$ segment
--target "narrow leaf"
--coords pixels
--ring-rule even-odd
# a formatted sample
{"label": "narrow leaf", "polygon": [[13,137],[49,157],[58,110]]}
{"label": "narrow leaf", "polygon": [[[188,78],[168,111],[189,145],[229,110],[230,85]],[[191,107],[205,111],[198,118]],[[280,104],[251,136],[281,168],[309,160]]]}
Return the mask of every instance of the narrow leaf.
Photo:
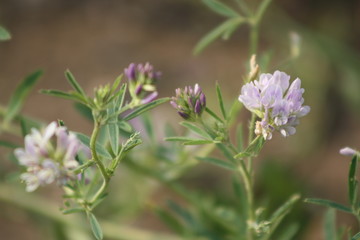
{"label": "narrow leaf", "polygon": [[195,55],[196,55],[203,51],[207,46],[218,38],[227,31],[235,26],[238,26],[244,22],[245,22],[243,18],[241,17],[235,17],[237,18],[232,18],[227,20],[218,26],[203,37],[196,45],[193,51]]}
{"label": "narrow leaf", "polygon": [[216,90],[217,96],[219,103],[220,108],[224,119],[227,119],[227,116],[225,108],[223,101],[223,99],[220,87],[218,83],[216,83]]}
{"label": "narrow leaf", "polygon": [[13,143],[6,141],[0,140],[0,146],[13,149],[17,148],[21,147],[20,146],[14,143]]}
{"label": "narrow leaf", "polygon": [[90,108],[87,106],[81,103],[76,102],[74,105],[75,109],[86,119],[92,122],[93,122],[93,117],[91,108]]}
{"label": "narrow leaf", "polygon": [[109,137],[110,143],[112,150],[115,154],[116,156],[119,152],[120,146],[119,144],[120,132],[118,127],[117,124],[108,124],[107,127],[107,129]]}
{"label": "narrow leaf", "polygon": [[245,150],[246,151],[241,152],[238,154],[233,157],[239,159],[246,157],[255,156],[256,156],[262,148],[265,142],[264,138],[261,136],[257,136],[250,144]]}
{"label": "narrow leaf", "polygon": [[11,35],[4,27],[0,26],[0,41],[6,41],[11,39]]}
{"label": "narrow leaf", "polygon": [[77,92],[84,97],[86,97],[86,95],[84,91],[76,80],[72,73],[68,70],[65,71],[65,76],[70,84],[76,92]]}
{"label": "narrow leaf", "polygon": [[26,98],[32,89],[43,73],[43,71],[39,70],[34,72],[25,78],[17,87],[11,98],[7,108],[7,111],[4,120],[4,122],[9,122],[20,112],[24,102]]}
{"label": "narrow leaf", "polygon": [[356,205],[357,195],[357,182],[356,177],[357,163],[358,159],[356,154],[352,159],[349,170],[348,180],[348,184],[349,200],[351,206],[355,206]]}
{"label": "narrow leaf", "polygon": [[[98,154],[106,158],[111,158],[111,156],[103,146],[98,143],[96,143],[96,150]],[[90,147],[90,138],[82,133],[74,132],[79,140],[84,144],[89,147]]]}
{"label": "narrow leaf", "polygon": [[157,107],[157,106],[169,101],[171,99],[169,98],[162,98],[143,105],[137,108],[133,111],[124,117],[123,120],[128,121],[140,115],[141,114],[154,108]]}
{"label": "narrow leaf", "polygon": [[215,119],[222,123],[224,123],[224,121],[211,110],[210,109],[206,107],[205,110],[205,111]]}
{"label": "narrow leaf", "polygon": [[239,13],[238,13],[226,5],[216,0],[203,0],[203,3],[207,5],[210,9],[214,11],[214,12],[226,17],[238,17],[239,15]]}
{"label": "narrow leaf", "polygon": [[52,96],[66,99],[81,103],[86,104],[86,100],[85,102],[84,98],[78,96],[73,93],[69,93],[61,91],[55,90],[40,90],[41,93],[44,94]]}
{"label": "narrow leaf", "polygon": [[329,200],[323,199],[308,198],[304,200],[304,202],[309,203],[320,205],[327,207],[334,208],[338,210],[343,211],[348,213],[352,213],[352,210],[350,208],[343,205]]}
{"label": "narrow leaf", "polygon": [[191,131],[198,134],[199,135],[203,137],[209,139],[207,138],[211,138],[209,134],[204,130],[192,123],[187,122],[183,121],[185,122],[182,122],[179,124],[185,127]]}
{"label": "narrow leaf", "polygon": [[118,102],[116,104],[117,109],[121,109],[124,103],[125,96],[126,94],[127,84],[123,84],[121,87],[120,92],[119,90]]}
{"label": "narrow leaf", "polygon": [[237,146],[240,151],[243,151],[243,128],[242,124],[239,124],[236,129],[236,134]]}
{"label": "narrow leaf", "polygon": [[329,209],[328,209],[325,215],[324,222],[324,230],[325,238],[323,239],[330,240],[336,240],[336,228],[335,217],[336,219],[335,210],[331,208]]}
{"label": "narrow leaf", "polygon": [[73,208],[69,209],[66,209],[61,212],[66,215],[66,214],[70,214],[74,213],[81,212],[85,211],[84,208]]}
{"label": "narrow leaf", "polygon": [[196,157],[196,159],[212,164],[225,169],[233,171],[236,171],[236,166],[233,164],[229,162],[225,162],[225,161],[210,157]]}
{"label": "narrow leaf", "polygon": [[88,212],[88,218],[90,223],[91,229],[94,235],[97,240],[101,240],[103,239],[103,235],[101,227],[96,218],[95,215],[90,212]]}
{"label": "narrow leaf", "polygon": [[215,142],[211,140],[209,140],[197,139],[195,140],[187,141],[182,144],[185,145],[197,145],[210,144]]}
{"label": "narrow leaf", "polygon": [[360,238],[360,232],[358,232],[358,233],[354,235],[351,239],[352,240],[359,240]]}
{"label": "narrow leaf", "polygon": [[168,212],[164,210],[160,209],[156,209],[156,213],[164,223],[168,226],[175,232],[181,235],[184,234],[185,230],[181,223],[178,220],[178,219],[173,216]]}
{"label": "narrow leaf", "polygon": [[300,196],[298,194],[294,194],[296,195],[291,196],[289,200],[286,202],[273,213],[269,220],[271,222],[271,226],[270,235],[277,227],[283,219],[288,213],[296,202],[300,199]]}

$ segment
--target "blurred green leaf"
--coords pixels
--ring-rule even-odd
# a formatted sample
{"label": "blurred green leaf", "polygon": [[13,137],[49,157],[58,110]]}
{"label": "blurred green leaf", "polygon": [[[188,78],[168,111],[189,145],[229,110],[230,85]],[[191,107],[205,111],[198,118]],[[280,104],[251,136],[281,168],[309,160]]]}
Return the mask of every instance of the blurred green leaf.
{"label": "blurred green leaf", "polygon": [[[110,117],[108,121],[113,122],[115,123],[113,124],[111,123],[106,125],[108,135],[109,137],[110,145],[112,150],[116,157],[118,155],[120,148],[120,143],[119,145],[120,137],[120,131],[118,125],[116,124],[118,120],[117,114],[112,117]],[[108,116],[110,116],[114,114],[117,108],[117,104],[116,102],[112,102],[112,107],[108,109]]]}
{"label": "blurred green leaf", "polygon": [[356,174],[358,158],[357,155],[354,155],[354,157],[352,159],[349,170],[348,180],[348,184],[349,200],[350,205],[357,209],[356,203],[357,201],[357,185]]}
{"label": "blurred green leaf", "polygon": [[226,17],[236,17],[240,16],[239,13],[234,10],[228,6],[217,0],[202,0],[204,4],[210,8],[214,12]]}
{"label": "blurred green leaf", "polygon": [[257,136],[250,144],[245,150],[246,151],[241,152],[233,157],[239,159],[241,158],[253,156],[256,156],[262,148],[265,143],[265,141],[263,137],[261,136]]}
{"label": "blurred green leaf", "polygon": [[198,160],[213,164],[214,165],[228,170],[235,171],[237,170],[236,165],[233,164],[229,162],[226,162],[222,160],[210,157],[196,157]]}
{"label": "blurred green leaf", "polygon": [[43,94],[46,94],[52,96],[66,99],[71,100],[77,102],[79,102],[83,104],[86,104],[86,99],[85,99],[81,96],[80,95],[75,93],[76,92],[71,92],[69,93],[57,90],[41,90],[39,91]]}
{"label": "blurred green leaf", "polygon": [[224,121],[211,110],[207,107],[206,106],[205,111],[215,119],[222,123],[224,123]]}
{"label": "blurred green leaf", "polygon": [[90,212],[87,213],[91,228],[92,231],[94,235],[97,240],[101,240],[103,239],[103,235],[101,227],[96,218],[95,215]]}
{"label": "blurred green leaf", "polygon": [[304,202],[309,203],[320,205],[327,207],[334,208],[338,210],[343,211],[348,213],[352,213],[352,210],[350,208],[338,203],[328,200],[324,199],[308,198],[304,200]]}
{"label": "blurred green leaf", "polygon": [[354,235],[351,239],[352,240],[359,240],[360,238],[360,232],[358,232],[358,233]]}
{"label": "blurred green leaf", "polygon": [[336,240],[336,236],[337,236],[336,232],[336,228],[335,217],[336,219],[335,211],[333,208],[329,208],[326,212],[325,214],[324,223],[324,230],[325,238],[323,239],[330,240]]}
{"label": "blurred green leaf", "polygon": [[175,137],[167,137],[163,140],[168,141],[174,141],[185,142],[190,141],[203,140],[201,139],[196,139],[187,137],[183,137],[179,136],[179,137],[177,136],[173,136]]}
{"label": "blurred green leaf", "polygon": [[241,123],[237,126],[236,131],[236,136],[237,148],[241,151],[243,151],[243,127]]}
{"label": "blurred green leaf", "polygon": [[168,212],[159,208],[155,210],[155,212],[165,224],[175,232],[178,234],[183,235],[185,232],[185,230],[181,223],[172,215]]}
{"label": "blurred green leaf", "polygon": [[216,92],[218,100],[222,115],[223,115],[224,119],[227,119],[227,116],[224,104],[222,95],[220,87],[218,83],[216,83]]}
{"label": "blurred green leaf", "polygon": [[207,132],[196,125],[192,123],[184,121],[179,124],[185,127],[191,131],[198,134],[199,135],[207,139],[209,139],[211,137]]}
{"label": "blurred green leaf", "polygon": [[0,26],[0,41],[6,41],[11,39],[11,35],[4,27]]}
{"label": "blurred green leaf", "polygon": [[279,237],[277,237],[277,240],[291,240],[295,239],[295,236],[299,229],[299,224],[295,223],[294,223],[289,226],[290,227],[285,228]]}
{"label": "blurred green leaf", "polygon": [[81,103],[77,102],[74,105],[75,109],[86,119],[92,122],[93,122],[93,117],[91,108],[90,108],[87,106]]}
{"label": "blurred green leaf", "polygon": [[211,140],[197,139],[195,140],[187,141],[182,144],[185,145],[195,145],[210,144],[215,142]]}
{"label": "blurred green leaf", "polygon": [[72,208],[70,209],[66,209],[62,210],[62,213],[66,215],[66,214],[70,214],[79,212],[83,212],[86,210],[83,208]]}
{"label": "blurred green leaf", "polygon": [[24,102],[26,98],[32,89],[43,73],[43,71],[39,70],[34,72],[25,78],[17,87],[15,91],[12,96],[8,105],[6,114],[4,118],[4,122],[7,123],[11,122],[12,119],[20,112]]}
{"label": "blurred green leaf", "polygon": [[12,143],[8,141],[0,140],[0,146],[13,149],[21,147],[17,144],[13,143]]}
{"label": "blurred green leaf", "polygon": [[[239,225],[240,227],[239,232],[242,232],[244,236],[245,235],[247,227],[247,222],[246,222],[248,210],[248,199],[246,195],[246,192],[243,185],[240,181],[238,177],[234,175],[232,181],[234,191],[236,198],[236,202],[239,206],[240,210],[239,212],[241,213],[242,217],[240,218]],[[245,239],[245,236],[242,238]]]}
{"label": "blurred green leaf", "polygon": [[207,46],[218,38],[227,31],[229,31],[230,28],[232,31],[235,26],[237,27],[241,24],[245,22],[245,19],[241,17],[235,17],[237,18],[232,18],[227,20],[218,26],[203,37],[196,45],[193,51],[195,55],[196,55],[203,51]]}
{"label": "blurred green leaf", "polygon": [[161,98],[146,104],[142,105],[124,117],[123,120],[128,121],[142,114],[143,113],[148,111],[170,100],[170,98]]}
{"label": "blurred green leaf", "polygon": [[[96,150],[98,154],[106,158],[110,159],[112,158],[110,154],[108,152],[101,144],[97,143],[96,144]],[[90,145],[90,138],[82,133],[74,132],[79,140],[84,144],[89,147]]]}
{"label": "blurred green leaf", "polygon": [[141,120],[142,118],[142,122],[144,126],[146,133],[153,143],[155,143],[155,138],[154,127],[152,123],[152,119],[150,118],[149,114],[143,114]]}
{"label": "blurred green leaf", "polygon": [[65,76],[68,81],[75,91],[85,98],[86,98],[86,95],[84,91],[76,80],[72,73],[67,69],[65,72]]}
{"label": "blurred green leaf", "polygon": [[124,121],[121,121],[117,122],[117,124],[120,130],[129,134],[133,132],[133,128],[132,127],[128,122]]}
{"label": "blurred green leaf", "polygon": [[[268,234],[268,237],[270,237],[280,223],[283,219],[289,212],[295,203],[300,199],[300,195],[296,194],[293,194],[287,202],[286,202],[273,213],[269,220],[270,224],[271,222],[270,229],[270,230]],[[269,239],[268,238],[264,238],[267,239]]]}

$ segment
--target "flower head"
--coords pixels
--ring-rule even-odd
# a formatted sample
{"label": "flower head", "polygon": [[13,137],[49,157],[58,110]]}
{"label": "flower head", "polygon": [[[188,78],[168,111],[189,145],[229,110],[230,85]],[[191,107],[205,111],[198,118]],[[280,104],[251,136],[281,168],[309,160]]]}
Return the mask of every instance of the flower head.
{"label": "flower head", "polygon": [[79,165],[75,158],[77,154],[83,147],[83,146],[77,138],[75,134],[67,131],[66,127],[58,126],[56,122],[51,122],[43,131],[39,131],[36,129],[32,129],[30,134],[25,137],[25,147],[21,148],[15,149],[15,155],[18,159],[20,165],[26,167],[26,172],[19,177],[27,184],[26,190],[30,192],[36,190],[39,186],[49,184],[55,181],[59,184],[65,184],[68,179],[74,177],[70,171]]}
{"label": "flower head", "polygon": [[297,125],[299,124],[299,118],[307,115],[310,111],[310,106],[303,106],[304,100],[302,96],[304,90],[301,86],[301,80],[298,78],[293,81],[290,86],[290,76],[283,72],[275,71],[274,74],[261,74],[258,80],[251,81],[243,86],[238,100],[243,103],[246,108],[262,119],[262,121],[257,123],[256,126],[255,133],[259,135],[263,135],[265,139],[270,140],[272,137],[272,131],[277,130],[285,137],[295,134]]}
{"label": "flower head", "polygon": [[193,121],[202,114],[206,106],[206,99],[205,95],[202,91],[201,87],[197,84],[196,83],[193,89],[190,85],[186,87],[183,89],[179,89],[181,88],[176,89],[176,96],[171,98],[173,99],[169,103],[177,110],[179,115],[184,119]]}
{"label": "flower head", "polygon": [[129,81],[129,91],[135,104],[135,105],[148,103],[152,101],[157,97],[158,93],[156,90],[155,82],[160,78],[161,72],[154,71],[154,69],[152,65],[148,63],[143,64],[139,64],[131,63],[124,71],[125,74]]}

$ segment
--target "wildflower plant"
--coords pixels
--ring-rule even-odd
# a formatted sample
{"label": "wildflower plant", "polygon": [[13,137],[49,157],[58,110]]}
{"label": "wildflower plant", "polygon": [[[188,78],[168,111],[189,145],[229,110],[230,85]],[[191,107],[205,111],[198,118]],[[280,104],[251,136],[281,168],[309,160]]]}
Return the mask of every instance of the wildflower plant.
{"label": "wildflower plant", "polygon": [[[131,63],[115,81],[95,88],[93,94],[87,94],[69,70],[64,73],[72,91],[42,90],[44,94],[73,101],[80,113],[93,123],[92,134],[88,136],[67,127],[62,120],[54,121],[46,126],[21,114],[22,103],[42,74],[40,70],[31,74],[17,87],[1,119],[0,131],[23,136],[24,147],[5,141],[0,141],[0,145],[12,148],[21,170],[18,180],[24,182],[26,192],[33,192],[47,185],[56,185],[63,190],[64,205],[60,208],[63,214],[81,213],[87,217],[94,237],[99,240],[105,237],[117,239],[142,240],[156,239],[161,240],[198,239],[221,240],[248,240],[293,239],[297,230],[293,228],[285,229],[281,227],[284,219],[301,197],[297,192],[287,196],[288,200],[271,213],[267,204],[255,198],[255,176],[254,160],[266,144],[272,144],[271,140],[275,131],[286,137],[294,135],[301,118],[310,113],[310,107],[305,104],[303,87],[299,78],[289,81],[292,77],[281,70],[268,70],[266,64],[258,64],[255,56],[261,56],[258,50],[259,26],[271,0],[262,0],[256,9],[251,9],[245,1],[236,0],[237,8],[233,8],[217,0],[203,0],[206,6],[227,20],[202,38],[193,50],[197,55],[218,38],[228,39],[239,26],[249,25],[249,63],[237,96],[233,96],[231,105],[226,104],[220,85],[216,84],[217,109],[207,103],[207,93],[197,84],[176,89],[173,98],[158,98],[157,82],[161,82],[161,74],[149,63]],[[142,185],[146,185],[145,177],[155,180],[176,194],[184,201],[168,201],[166,207],[159,206],[151,200],[145,204],[177,234],[164,235],[143,230],[107,223],[104,232],[94,210],[110,195],[123,195],[111,191],[109,187],[119,167],[141,176]],[[185,187],[179,180],[184,174],[202,162],[227,170],[232,179],[234,204],[219,203],[216,198]],[[323,199],[305,199],[306,202],[317,204],[349,213],[360,219],[356,175],[359,152],[351,148],[344,148],[339,153],[352,157],[348,178],[349,206]],[[174,108],[181,120],[180,124],[187,131],[181,136],[167,124],[160,133],[155,131],[155,125],[148,111],[167,102]],[[336,236],[334,210],[326,213],[325,236]],[[292,32],[289,59],[295,59],[300,53],[300,37]],[[251,114],[245,139],[243,123],[238,123],[237,118],[242,110],[248,110]],[[9,40],[10,34],[0,26],[0,40]],[[39,211],[50,218],[68,222],[57,216]],[[351,240],[360,239],[360,234],[347,233]],[[75,221],[66,224],[82,228]],[[166,142],[159,140],[164,134]],[[130,122],[137,117],[136,122]]]}

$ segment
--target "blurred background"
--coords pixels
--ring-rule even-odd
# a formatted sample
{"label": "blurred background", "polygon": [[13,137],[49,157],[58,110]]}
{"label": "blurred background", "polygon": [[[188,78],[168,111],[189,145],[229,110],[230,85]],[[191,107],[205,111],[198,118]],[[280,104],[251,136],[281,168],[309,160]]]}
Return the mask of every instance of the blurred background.
{"label": "blurred background", "polygon": [[[173,96],[175,88],[199,83],[207,95],[208,105],[216,107],[214,86],[217,80],[221,86],[228,104],[238,97],[248,61],[248,27],[242,27],[227,41],[218,40],[197,57],[192,54],[194,46],[201,37],[221,22],[223,18],[213,13],[198,0],[106,0],[102,1],[90,0],[0,0],[0,23],[12,33],[12,40],[0,43],[0,104],[6,104],[19,81],[36,69],[43,69],[45,74],[28,99],[23,112],[29,116],[47,122],[62,118],[70,129],[90,134],[92,125],[77,113],[71,102],[39,94],[38,89],[57,89],[66,91],[70,89],[62,73],[69,68],[90,95],[95,86],[113,81],[130,62],[150,62],[164,74],[158,84],[160,96]],[[360,2],[355,0],[338,1],[334,0],[274,0],[265,15],[260,30],[259,54],[272,57],[265,71],[272,72],[277,69],[287,72],[294,78],[299,77],[305,89],[305,104],[311,106],[311,113],[302,119],[295,135],[285,139],[278,134],[266,144],[263,152],[256,160],[257,170],[256,183],[258,202],[267,202],[275,208],[296,191],[304,197],[326,198],[346,204],[347,198],[347,175],[350,158],[338,155],[340,147],[349,146],[360,149]],[[1,238],[10,240],[21,239],[56,239],[56,230],[44,230],[45,220],[0,199],[0,224]],[[227,173],[202,163],[183,177],[182,181],[193,188],[225,198],[229,194]],[[324,207],[305,204],[300,204],[290,217],[301,222],[301,230],[296,239],[312,240],[323,239],[321,229]],[[169,231],[150,213],[135,214],[135,210],[125,222],[137,226],[160,231]],[[165,105],[151,112],[160,132],[162,125],[169,122],[175,127],[180,119],[169,105]],[[284,62],[290,51],[289,32],[297,32],[301,38],[301,52],[298,58],[290,62]],[[2,181],[9,181],[9,174],[17,170],[17,166],[2,156],[0,170]],[[104,219],[113,219],[117,215],[125,214],[124,207],[116,207],[117,196],[113,196],[108,204],[118,210],[102,209]],[[39,191],[61,207],[61,192],[56,188]],[[338,226],[355,224],[354,218],[338,213]],[[249,113],[243,111],[239,119],[246,124]],[[153,202],[157,203],[158,198],[150,194]],[[9,151],[2,149],[4,155]],[[223,1],[230,4],[235,1]]]}

